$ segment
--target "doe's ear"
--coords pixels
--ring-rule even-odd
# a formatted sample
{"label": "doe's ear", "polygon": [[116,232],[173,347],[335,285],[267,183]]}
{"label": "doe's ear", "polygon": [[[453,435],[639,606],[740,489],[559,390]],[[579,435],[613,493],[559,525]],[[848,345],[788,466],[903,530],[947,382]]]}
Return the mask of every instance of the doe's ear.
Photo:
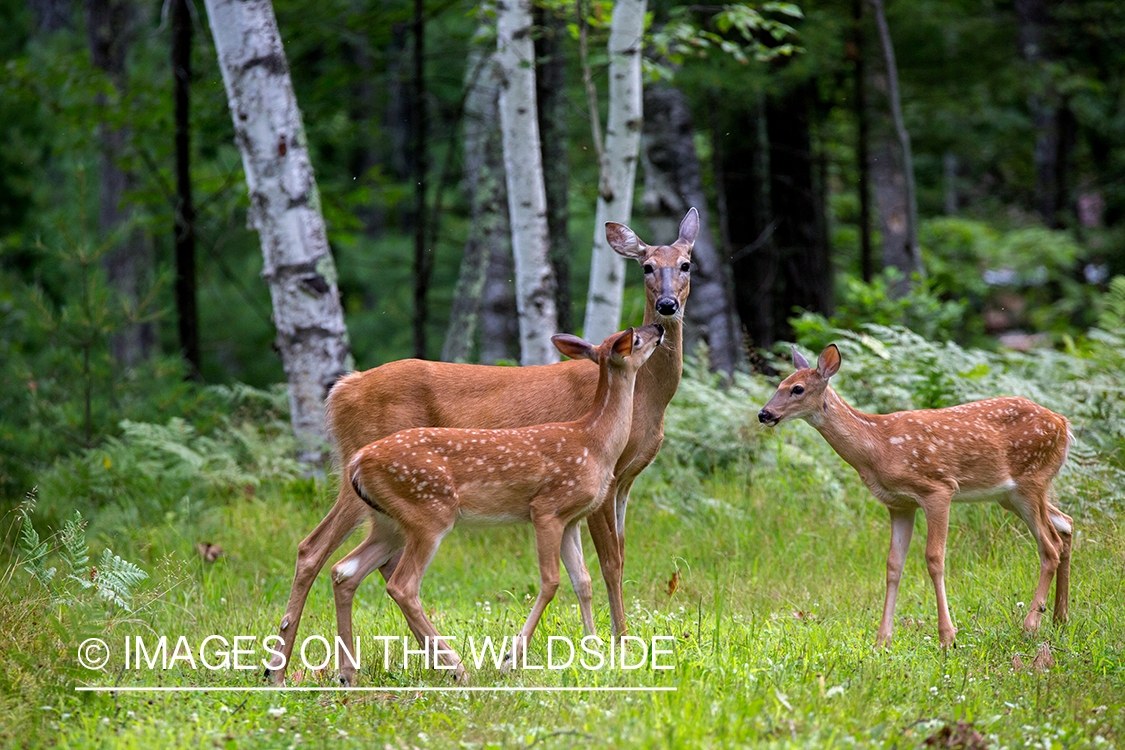
{"label": "doe's ear", "polygon": [[679,227],[679,242],[686,243],[689,247],[694,245],[699,230],[699,213],[693,206],[686,214]]}
{"label": "doe's ear", "polygon": [[607,241],[612,249],[618,254],[631,259],[641,260],[645,254],[645,245],[629,227],[616,222],[606,222],[605,227]]}
{"label": "doe's ear", "polygon": [[614,355],[623,358],[629,356],[632,352],[635,333],[634,328],[631,327],[616,336],[618,337],[614,340],[611,348]]}
{"label": "doe's ear", "polygon": [[554,334],[551,339],[556,348],[564,355],[572,359],[588,359],[597,363],[598,359],[597,354],[593,346],[584,340],[571,334],[566,334]]}
{"label": "doe's ear", "polygon": [[838,347],[834,344],[829,344],[821,354],[818,360],[817,370],[821,377],[827,380],[837,373],[842,363],[842,358]]}
{"label": "doe's ear", "polygon": [[794,367],[798,370],[808,369],[811,367],[806,358],[797,350],[795,346],[791,346]]}

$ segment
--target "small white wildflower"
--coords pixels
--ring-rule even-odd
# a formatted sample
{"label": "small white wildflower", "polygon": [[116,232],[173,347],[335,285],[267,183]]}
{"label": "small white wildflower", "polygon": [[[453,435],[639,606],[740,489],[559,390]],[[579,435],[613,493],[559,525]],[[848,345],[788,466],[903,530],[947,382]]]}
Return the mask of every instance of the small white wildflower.
{"label": "small white wildflower", "polygon": [[107,726],[110,725],[110,719],[107,717],[103,717],[101,721],[102,724]]}
{"label": "small white wildflower", "polygon": [[287,713],[287,709],[284,707],[270,707],[267,711],[270,715],[275,717],[279,717]]}
{"label": "small white wildflower", "polygon": [[1019,608],[1022,609],[1026,606],[1024,602],[1022,601],[1018,601],[1016,605],[1018,609]]}
{"label": "small white wildflower", "polygon": [[939,689],[935,686],[931,686],[929,689],[930,694],[933,695],[937,695]]}
{"label": "small white wildflower", "polygon": [[826,691],[826,698],[830,699],[835,697],[844,693],[844,689],[843,686],[837,685],[830,688]]}

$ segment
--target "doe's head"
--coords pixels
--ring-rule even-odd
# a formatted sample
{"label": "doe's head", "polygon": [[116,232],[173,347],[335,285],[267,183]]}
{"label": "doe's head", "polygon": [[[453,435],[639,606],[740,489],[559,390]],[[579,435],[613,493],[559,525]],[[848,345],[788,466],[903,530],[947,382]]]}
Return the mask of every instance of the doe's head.
{"label": "doe's head", "polygon": [[689,209],[679,227],[679,237],[670,245],[650,246],[641,241],[629,227],[615,222],[607,222],[605,226],[607,240],[611,248],[618,254],[638,261],[643,270],[647,303],[652,305],[658,315],[665,319],[681,318],[683,314],[683,308],[690,289],[691,254],[699,229],[699,215],[694,207]]}
{"label": "doe's head", "polygon": [[611,334],[600,346],[595,346],[576,336],[569,334],[557,334],[552,337],[552,341],[562,354],[573,359],[585,358],[600,364],[604,359],[611,368],[622,369],[629,373],[634,373],[644,364],[655,349],[662,342],[665,330],[661,324],[652,324]]}
{"label": "doe's head", "polygon": [[792,351],[796,372],[782,381],[774,395],[757,415],[761,423],[772,426],[788,420],[802,418],[821,413],[826,407],[825,401],[829,380],[839,370],[842,360],[838,347],[831,343],[821,354],[816,367],[811,367],[806,359],[793,346]]}

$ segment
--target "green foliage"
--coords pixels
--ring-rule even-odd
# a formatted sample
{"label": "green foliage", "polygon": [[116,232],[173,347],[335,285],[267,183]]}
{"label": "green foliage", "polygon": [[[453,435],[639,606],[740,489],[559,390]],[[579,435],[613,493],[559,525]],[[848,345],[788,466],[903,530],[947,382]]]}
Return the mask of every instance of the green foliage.
{"label": "green foliage", "polygon": [[990,309],[1003,311],[1014,327],[1024,327],[1036,331],[1064,331],[1078,325],[1095,323],[1089,315],[1092,290],[1074,280],[1074,267],[1087,252],[1077,244],[1070,233],[1033,225],[1002,231],[987,223],[967,219],[945,217],[922,221],[920,236],[924,260],[932,289],[946,299],[963,300],[978,313]]}
{"label": "green foliage", "polygon": [[794,321],[795,332],[800,340],[826,325],[833,328],[856,329],[867,323],[879,325],[903,325],[931,340],[946,340],[964,334],[967,303],[962,300],[943,298],[933,280],[914,279],[908,293],[900,297],[894,297],[891,290],[902,276],[896,269],[890,268],[867,284],[851,274],[841,274],[839,278],[835,312],[828,321],[821,316],[805,313]]}
{"label": "green foliage", "polygon": [[1100,299],[1101,311],[1099,315],[1098,324],[1101,329],[1115,331],[1125,328],[1125,276],[1117,276],[1112,279],[1106,292]]}
{"label": "green foliage", "polygon": [[669,18],[648,36],[652,51],[643,60],[644,73],[649,81],[673,78],[675,67],[682,65],[688,58],[704,59],[715,50],[743,65],[748,65],[751,59],[760,63],[801,53],[805,51],[792,41],[797,35],[797,30],[779,18],[802,19],[803,15],[795,4],[780,2],[767,2],[756,8],[748,4],[730,4],[707,9],[708,17],[701,25],[696,19],[700,10],[694,6],[677,6],[670,9]]}
{"label": "green foliage", "polygon": [[64,579],[56,579],[56,567],[47,567],[46,562],[50,552],[47,541],[41,541],[33,525],[32,514],[35,508],[35,494],[31,492],[18,509],[21,526],[16,552],[16,561],[44,591],[52,607],[81,605],[96,599],[102,599],[128,612],[137,586],[148,578],[148,574],[132,563],[104,548],[96,566],[89,566],[89,548],[86,540],[85,525],[81,512],[75,510],[73,516],[65,521],[57,534],[56,551],[68,571]]}
{"label": "green foliage", "polygon": [[265,482],[287,481],[303,475],[302,468],[294,459],[296,445],[287,418],[287,406],[284,388],[266,392],[244,386],[218,387],[205,389],[218,416],[206,433],[180,417],[173,418],[163,424],[122,421],[120,436],[109,436],[102,444],[59,460],[40,480],[45,511],[61,515],[69,508],[81,508],[97,521],[99,528],[111,528],[114,524],[129,523],[145,517],[161,517],[189,497],[199,499],[252,493]]}

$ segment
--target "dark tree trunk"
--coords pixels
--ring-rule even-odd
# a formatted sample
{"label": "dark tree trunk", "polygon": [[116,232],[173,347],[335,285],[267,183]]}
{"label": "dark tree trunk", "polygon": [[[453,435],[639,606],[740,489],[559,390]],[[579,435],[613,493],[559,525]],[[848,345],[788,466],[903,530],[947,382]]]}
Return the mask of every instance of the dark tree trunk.
{"label": "dark tree trunk", "polygon": [[190,90],[191,78],[192,22],[187,0],[172,0],[172,44],[171,57],[174,86],[176,201],[174,236],[176,275],[175,293],[178,316],[181,351],[189,366],[189,377],[198,378],[200,369],[200,350],[196,297],[195,220],[190,170]]}
{"label": "dark tree trunk", "polygon": [[73,0],[28,0],[28,5],[36,25],[36,29],[39,33],[48,34],[72,26]]}
{"label": "dark tree trunk", "polygon": [[1034,194],[1035,209],[1047,225],[1056,228],[1062,224],[1060,213],[1068,207],[1067,186],[1067,171],[1074,135],[1073,116],[1052,85],[1045,68],[1057,58],[1056,44],[1053,32],[1052,3],[1047,0],[1016,0],[1014,4],[1018,21],[1020,52],[1035,78],[1043,82],[1042,90],[1035,90],[1028,98],[1028,105],[1035,131],[1034,160],[1036,176]]}
{"label": "dark tree trunk", "polygon": [[556,10],[536,4],[533,16],[540,32],[535,40],[537,108],[547,205],[547,218],[549,238],[549,254],[556,281],[556,308],[559,330],[565,332],[573,331],[570,283],[570,258],[572,251],[568,231],[569,216],[568,201],[569,179],[569,129],[567,125],[566,60],[561,41],[567,29],[564,16]]}
{"label": "dark tree trunk", "polygon": [[[469,81],[464,107],[464,142],[463,155],[464,189],[470,212],[470,228],[463,255],[442,354],[443,361],[467,362],[471,356],[491,257],[495,254],[511,255],[503,158],[499,124],[497,79],[492,61],[480,62],[485,52],[474,49],[468,67],[470,74],[481,64],[479,74]],[[506,358],[507,354],[493,354],[495,358]]]}
{"label": "dark tree trunk", "polygon": [[882,239],[882,263],[885,268],[896,268],[900,273],[901,279],[894,289],[895,295],[905,293],[909,287],[909,280],[914,268],[908,245],[907,230],[907,212],[905,182],[898,150],[889,134],[885,132],[886,137],[880,138],[871,157],[870,164],[879,216]]}
{"label": "dark tree trunk", "polygon": [[[126,60],[136,21],[134,4],[128,0],[86,0],[87,25],[92,62],[108,75],[119,95],[123,95],[126,84]],[[131,221],[131,213],[124,203],[124,196],[133,185],[133,176],[117,166],[131,137],[127,128],[113,128],[104,122],[97,126],[101,143],[99,158],[99,231],[104,238],[109,236]],[[144,233],[134,229],[124,233],[121,241],[104,256],[103,264],[109,285],[130,309],[136,310],[142,295],[140,290],[150,274],[152,265],[151,249]],[[137,364],[151,352],[155,341],[153,325],[132,320],[110,339],[114,358],[129,367]]]}
{"label": "dark tree trunk", "polygon": [[871,229],[869,171],[869,118],[867,109],[864,35],[863,30],[863,0],[853,0],[853,23],[854,65],[853,74],[854,104],[857,123],[856,163],[858,175],[857,190],[859,201],[859,215],[861,274],[865,282],[871,282],[874,271]]}
{"label": "dark tree trunk", "polygon": [[413,142],[415,190],[414,237],[414,356],[419,359],[427,359],[427,345],[426,326],[428,314],[427,297],[432,264],[432,248],[426,247],[426,185],[428,158],[426,141],[428,122],[426,112],[426,92],[424,72],[424,41],[425,33],[424,0],[414,0],[413,44],[413,87],[415,108]]}
{"label": "dark tree trunk", "polygon": [[822,194],[817,185],[812,147],[811,117],[815,85],[809,81],[782,97],[767,99],[766,122],[769,141],[771,207],[776,227],[773,237],[777,248],[781,284],[777,296],[775,334],[788,338],[790,334],[787,319],[799,308],[829,315],[832,309],[832,272],[821,207]]}
{"label": "dark tree trunk", "polygon": [[776,225],[768,219],[767,163],[762,132],[762,107],[752,105],[731,108],[724,117],[715,117],[714,144],[717,160],[721,167],[721,182],[727,208],[726,234],[728,238],[736,308],[751,346],[765,348],[774,344],[774,291],[778,268],[777,250],[771,235]]}
{"label": "dark tree trunk", "polygon": [[[889,28],[885,17],[883,0],[870,0],[875,12],[875,19],[883,55],[883,70],[879,79],[885,94],[893,128],[892,132],[886,132],[878,148],[882,152],[875,157],[877,163],[872,166],[881,217],[885,231],[897,221],[895,212],[901,201],[904,225],[901,231],[905,248],[900,256],[897,245],[888,246],[888,237],[884,235],[884,265],[893,265],[903,271],[903,278],[891,291],[897,296],[905,294],[909,290],[913,274],[924,275],[918,239],[918,217],[911,144],[902,113],[896,60]],[[885,195],[886,199],[879,197],[880,190],[885,190],[892,185],[902,192],[901,198]],[[874,173],[879,169],[889,169],[897,163],[898,175],[892,179],[885,171],[880,175]],[[895,149],[894,158],[888,158],[891,154],[886,149]]]}
{"label": "dark tree trunk", "polygon": [[641,151],[645,180],[643,202],[653,242],[667,242],[676,236],[678,224],[693,205],[699,212],[700,230],[693,249],[692,296],[686,308],[685,347],[692,352],[701,339],[710,347],[711,367],[717,371],[732,373],[740,359],[741,330],[730,293],[729,271],[712,237],[700,166],[695,147],[690,108],[686,96],[678,89],[665,85],[649,85],[643,93],[644,120]]}
{"label": "dark tree trunk", "polygon": [[[490,248],[485,284],[482,294],[480,360],[482,364],[494,364],[500,360],[519,361],[520,354],[519,339],[519,324],[514,282],[514,261],[510,244]],[[502,212],[498,217],[503,216],[503,224],[507,227],[506,213]]]}
{"label": "dark tree trunk", "polygon": [[388,169],[397,180],[406,180],[414,174],[412,139],[415,128],[414,122],[415,110],[411,87],[407,85],[406,61],[408,28],[405,24],[393,24],[386,53],[387,108],[384,125],[388,138]]}

